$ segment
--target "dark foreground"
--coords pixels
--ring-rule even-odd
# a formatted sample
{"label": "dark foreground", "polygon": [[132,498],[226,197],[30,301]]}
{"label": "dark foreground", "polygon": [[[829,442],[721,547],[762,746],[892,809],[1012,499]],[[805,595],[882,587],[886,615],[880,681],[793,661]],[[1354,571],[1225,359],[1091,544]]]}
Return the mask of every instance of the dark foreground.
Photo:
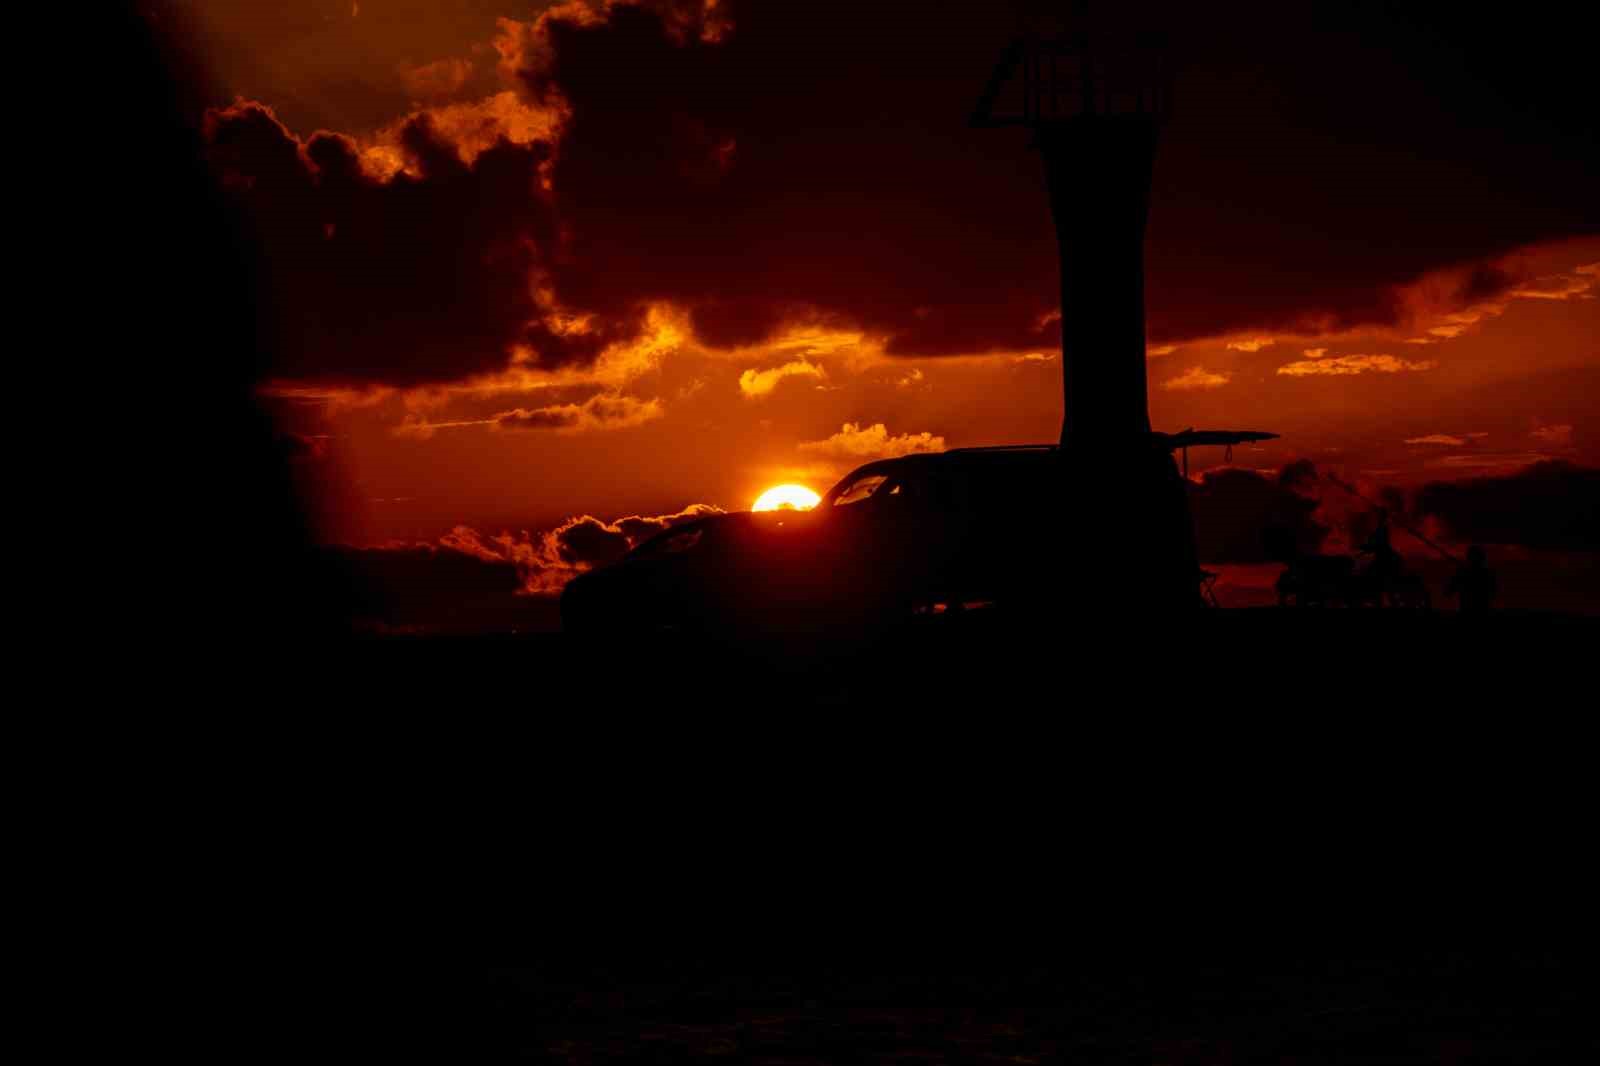
{"label": "dark foreground", "polygon": [[[1460,714],[1459,700],[1476,700],[1471,710],[1549,712],[1584,709],[1583,689],[1593,685],[1600,616],[1507,611],[1476,619],[1449,612],[1263,608],[1205,611],[1180,618],[1015,617],[988,610],[925,619],[868,639],[842,640],[831,635],[710,637],[685,631],[578,639],[566,634],[371,637],[328,647],[306,665],[394,687],[394,696],[420,698],[441,683],[453,687],[469,681],[481,691],[516,682],[536,683],[528,695],[570,690],[593,711],[624,711],[639,698],[653,706],[734,710],[753,717],[785,707],[850,709],[913,715],[937,708],[977,708],[1003,714],[1103,720],[1181,709],[1239,719],[1263,714],[1282,722],[1336,702],[1341,713]],[[545,714],[550,706],[534,697],[524,709]]]}
{"label": "dark foreground", "polygon": [[[542,892],[596,882],[574,913],[614,900],[584,937],[623,927],[697,938],[691,915],[712,912],[715,928],[753,908],[761,943],[933,912],[934,928],[981,924],[984,942],[1039,900],[1062,922],[1021,925],[1021,944],[1064,934],[1074,943],[1159,941],[1169,933],[1238,940],[1398,930],[1453,942],[1465,929],[1519,940],[1533,927],[1570,938],[1566,906],[1588,898],[1593,803],[1597,623],[1573,616],[1499,615],[1477,625],[1457,616],[1274,610],[1208,613],[1184,623],[1038,625],[981,615],[915,628],[853,650],[786,643],[719,646],[683,634],[579,643],[562,637],[368,641],[326,649],[303,707],[328,708],[293,720],[336,778],[352,765],[394,777],[385,795],[423,795],[470,808],[448,831],[472,840],[488,820],[511,819],[483,853],[493,862],[551,864],[535,878]],[[651,917],[671,899],[686,908],[659,926]],[[771,901],[803,897],[797,910]]]}
{"label": "dark foreground", "polygon": [[567,636],[369,639],[324,647],[272,682],[306,687],[306,706],[335,708],[315,726],[357,744],[421,746],[431,759],[460,758],[489,780],[552,788],[569,781],[596,811],[638,788],[656,795],[626,816],[641,823],[678,800],[704,795],[727,826],[770,803],[823,814],[863,790],[892,804],[906,827],[928,828],[927,810],[951,803],[950,818],[969,819],[971,805],[1005,804],[1007,816],[980,829],[986,835],[1070,808],[1085,838],[1124,817],[1159,811],[1162,827],[1176,826],[1219,799],[1241,806],[1216,828],[1271,827],[1291,846],[1306,843],[1292,823],[1300,804],[1335,815],[1369,808],[1383,812],[1384,830],[1368,841],[1340,830],[1341,847],[1405,840],[1408,854],[1447,833],[1475,834],[1479,842],[1450,861],[1479,862],[1489,835],[1510,848],[1551,837],[1548,855],[1574,855],[1592,780],[1600,618],[1506,613],[1476,621],[1453,614],[1273,609],[1207,612],[1182,621],[1016,619],[985,612],[931,620],[859,645],[814,638],[717,642],[687,633],[577,640]]}
{"label": "dark foreground", "polygon": [[[260,817],[294,857],[248,871],[268,903],[252,912],[273,950],[353,943],[368,966],[318,973],[337,1006],[394,1057],[631,1066],[1071,1065],[1101,1063],[1575,1063],[1593,1058],[1594,808],[1595,622],[1563,616],[1436,617],[1272,610],[1209,614],[1186,626],[1042,625],[978,616],[913,629],[851,652],[811,645],[709,645],[683,635],[581,644],[561,637],[373,640],[328,647],[256,682],[296,692],[287,709],[255,721],[274,768],[261,787]],[[480,970],[432,953],[439,928],[508,969]]]}
{"label": "dark foreground", "polygon": [[752,1066],[885,1062],[917,1066],[1032,1066],[1045,1063],[1216,1064],[1572,1063],[1593,1042],[1582,1035],[1583,998],[1562,958],[1545,952],[1493,957],[1466,953],[1391,952],[1383,956],[1314,958],[1283,953],[1246,960],[1233,956],[1131,960],[1093,967],[1054,963],[1004,975],[902,965],[873,971],[729,971],[662,960],[629,968],[551,966],[488,971],[482,992],[489,1005],[496,1059],[507,1062],[684,1064],[707,1062]]}

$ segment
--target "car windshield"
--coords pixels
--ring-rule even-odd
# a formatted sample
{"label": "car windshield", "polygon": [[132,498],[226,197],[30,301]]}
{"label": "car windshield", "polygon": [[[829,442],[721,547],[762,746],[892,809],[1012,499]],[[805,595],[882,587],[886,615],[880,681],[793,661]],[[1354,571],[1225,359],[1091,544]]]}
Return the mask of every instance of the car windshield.
{"label": "car windshield", "polygon": [[833,503],[835,507],[846,506],[858,503],[871,497],[887,480],[886,475],[879,474],[862,477],[855,480],[834,498]]}

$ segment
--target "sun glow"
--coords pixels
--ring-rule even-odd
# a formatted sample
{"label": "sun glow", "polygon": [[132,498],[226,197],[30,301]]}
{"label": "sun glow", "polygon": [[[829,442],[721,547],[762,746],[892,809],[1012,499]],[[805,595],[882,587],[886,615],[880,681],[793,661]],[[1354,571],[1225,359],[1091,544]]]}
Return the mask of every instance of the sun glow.
{"label": "sun glow", "polygon": [[820,501],[819,495],[805,486],[797,484],[785,484],[768,489],[759,496],[752,506],[752,510],[758,512],[784,509],[801,510],[808,510],[816,506]]}

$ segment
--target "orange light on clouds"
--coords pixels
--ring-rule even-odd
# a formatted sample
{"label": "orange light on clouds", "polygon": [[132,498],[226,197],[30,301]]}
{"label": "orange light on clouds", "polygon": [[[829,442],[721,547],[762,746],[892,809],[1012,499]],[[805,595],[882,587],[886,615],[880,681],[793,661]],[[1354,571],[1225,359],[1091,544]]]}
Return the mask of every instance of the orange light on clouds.
{"label": "orange light on clouds", "polygon": [[810,510],[820,502],[820,496],[809,488],[798,484],[784,484],[768,489],[759,496],[752,506],[752,510],[758,512],[786,509],[801,510]]}

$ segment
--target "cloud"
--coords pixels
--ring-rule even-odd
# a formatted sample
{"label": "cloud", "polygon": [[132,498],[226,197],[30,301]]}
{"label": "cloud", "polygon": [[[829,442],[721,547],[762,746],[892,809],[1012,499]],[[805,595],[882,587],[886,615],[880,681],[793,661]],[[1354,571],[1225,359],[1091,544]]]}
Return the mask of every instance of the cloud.
{"label": "cloud", "polygon": [[739,378],[740,391],[747,398],[764,397],[770,395],[782,380],[789,377],[800,377],[824,378],[826,374],[822,368],[802,358],[774,368],[763,370],[749,369],[744,371]]}
{"label": "cloud", "polygon": [[[503,368],[509,352],[525,351],[541,366],[583,365],[637,333],[641,308],[665,303],[683,311],[697,341],[720,350],[760,344],[804,321],[859,331],[888,355],[1016,354],[1059,343],[1057,249],[1043,189],[1017,176],[1038,162],[1021,132],[965,129],[961,120],[1015,19],[1009,4],[975,6],[959,17],[919,23],[917,49],[905,49],[905,12],[896,6],[825,0],[804,4],[614,2],[559,4],[526,22],[479,20],[508,86],[500,93],[350,126],[382,135],[311,134],[302,142],[246,104],[220,112],[213,141],[219,170],[258,237],[272,322],[263,342],[274,377],[360,384],[457,381]],[[1195,337],[1278,335],[1410,322],[1399,291],[1440,267],[1489,260],[1523,244],[1591,231],[1592,149],[1569,134],[1586,127],[1575,52],[1499,80],[1463,79],[1446,58],[1512,35],[1516,55],[1532,28],[1486,31],[1458,19],[1445,26],[1387,9],[1362,11],[1344,48],[1284,49],[1281,42],[1325,33],[1312,11],[1207,13],[1164,4],[1153,18],[1188,44],[1183,103],[1187,126],[1162,142],[1160,172],[1183,177],[1157,194],[1148,245],[1150,351]],[[406,68],[413,99],[481,87],[491,63],[438,61]],[[1489,265],[1469,268],[1438,304],[1446,312],[1499,296],[1509,281]],[[1382,195],[1327,182],[1331,166],[1346,174],[1383,174]],[[1501,92],[1524,103],[1516,121],[1485,121],[1511,105]],[[568,315],[590,316],[581,332],[562,331]],[[1573,46],[1540,38],[1538,54]],[[1284,263],[1309,263],[1317,284]],[[1386,149],[1407,144],[1403,166]],[[1536,278],[1524,291],[1555,291]],[[300,106],[285,82],[284,107]]]}
{"label": "cloud", "polygon": [[407,415],[391,432],[393,436],[424,440],[431,439],[439,430],[475,427],[512,431],[535,430],[552,430],[566,433],[624,428],[639,425],[664,416],[664,407],[659,398],[643,401],[631,396],[601,391],[581,402],[552,404],[532,409],[520,408],[501,412],[487,418],[433,421],[415,413]]}
{"label": "cloud", "polygon": [[439,543],[443,547],[484,560],[510,563],[515,567],[524,594],[553,595],[579,573],[613,563],[638,544],[666,528],[723,512],[712,505],[695,503],[674,514],[655,516],[629,516],[608,522],[589,515],[573,516],[550,530],[535,535],[503,533],[489,538],[470,527],[458,526]]}
{"label": "cloud", "polygon": [[[1464,462],[1440,464],[1449,469],[1497,471],[1464,480],[1437,480],[1409,489],[1358,485],[1363,495],[1388,507],[1393,515],[1441,540],[1509,545],[1537,550],[1600,551],[1600,470],[1531,455],[1449,457]],[[1369,504],[1319,483],[1317,468],[1307,459],[1284,466],[1277,483],[1301,496],[1319,501],[1311,520],[1326,533],[1326,550],[1345,550],[1365,539],[1374,521]],[[1261,506],[1230,503],[1217,509],[1242,514],[1261,513]],[[1262,491],[1228,484],[1240,497],[1264,498]],[[1406,537],[1400,549],[1422,551],[1420,543]],[[1238,535],[1243,543],[1254,518],[1246,518]],[[1196,529],[1204,529],[1197,496]]]}
{"label": "cloud", "polygon": [[505,91],[475,101],[444,104],[418,110],[379,129],[374,135],[355,141],[363,168],[372,177],[386,181],[402,170],[415,179],[424,176],[419,164],[406,144],[407,128],[417,122],[426,123],[441,142],[451,146],[464,163],[472,164],[482,152],[503,140],[515,145],[552,144],[559,135],[560,114],[530,106],[513,92]]}
{"label": "cloud", "polygon": [[1404,439],[1404,443],[1414,445],[1424,444],[1431,445],[1464,446],[1470,442],[1465,438],[1439,433]]}
{"label": "cloud", "polygon": [[1572,444],[1574,427],[1569,424],[1539,426],[1533,429],[1529,435],[1545,444],[1557,447],[1568,447]]}
{"label": "cloud", "polygon": [[[1429,482],[1410,491],[1362,486],[1363,493],[1383,503],[1395,515],[1443,540],[1517,546],[1535,550],[1600,552],[1600,470],[1546,458],[1506,473],[1461,480]],[[1316,467],[1307,459],[1284,465],[1276,479],[1234,467],[1208,471],[1190,491],[1201,560],[1218,563],[1265,562],[1281,555],[1289,543],[1302,552],[1341,550],[1362,541],[1372,526],[1372,508],[1340,491],[1324,491]],[[1418,546],[1407,539],[1406,551]]]}
{"label": "cloud", "polygon": [[1304,495],[1317,495],[1319,473],[1314,463],[1308,459],[1298,459],[1285,464],[1278,473],[1278,482],[1287,488]]}
{"label": "cloud", "polygon": [[1294,376],[1327,375],[1355,375],[1370,372],[1391,373],[1428,371],[1435,368],[1438,364],[1433,360],[1415,361],[1402,360],[1388,354],[1370,354],[1323,357],[1294,362],[1278,367],[1276,374]]}
{"label": "cloud", "polygon": [[631,396],[601,393],[580,404],[572,403],[548,406],[529,410],[520,408],[499,413],[491,421],[494,427],[501,430],[552,430],[567,432],[620,429],[639,425],[663,417],[664,409],[658,397],[643,401]]}
{"label": "cloud", "polygon": [[1161,388],[1169,390],[1188,390],[1217,388],[1227,384],[1231,377],[1231,373],[1206,371],[1203,367],[1195,366],[1180,375],[1163,382]]}
{"label": "cloud", "polygon": [[390,430],[393,436],[417,440],[431,440],[439,430],[481,426],[493,426],[494,419],[471,419],[440,421],[430,421],[417,415],[408,415],[397,425]]}
{"label": "cloud", "polygon": [[635,546],[666,529],[703,517],[724,513],[722,509],[709,504],[695,503],[676,513],[658,516],[629,516],[615,520],[613,525],[629,538],[630,546]]}
{"label": "cloud", "polygon": [[1543,460],[1511,474],[1458,481],[1429,483],[1418,490],[1411,505],[1416,513],[1441,520],[1455,539],[1466,542],[1518,545],[1532,549],[1600,551],[1600,470],[1556,460]]}
{"label": "cloud", "polygon": [[[546,61],[527,76],[536,93],[558,93],[573,115],[552,173],[574,241],[618,254],[574,263],[555,280],[565,301],[596,308],[626,292],[689,307],[700,339],[720,348],[757,343],[800,314],[833,314],[882,339],[887,354],[930,355],[1029,350],[1058,339],[1055,241],[1043,196],[1017,186],[1015,165],[1029,160],[1025,137],[956,126],[1014,18],[1003,4],[920,29],[917,50],[903,49],[904,15],[896,8],[821,0],[813,4],[716,5],[732,26],[708,35],[700,5],[610,5],[605,16],[543,21]],[[1154,343],[1316,322],[1329,329],[1399,320],[1393,292],[1430,269],[1487,256],[1569,225],[1584,200],[1582,170],[1552,154],[1546,178],[1508,163],[1515,156],[1452,124],[1453,111],[1421,125],[1395,99],[1432,103],[1416,91],[1418,70],[1393,65],[1395,54],[1435,55],[1404,19],[1369,13],[1358,59],[1366,73],[1353,101],[1327,108],[1328,85],[1345,82],[1351,54],[1281,49],[1283,37],[1317,32],[1306,15],[1206,17],[1175,7],[1158,16],[1206,59],[1199,71],[1186,71],[1185,107],[1204,127],[1226,115],[1227,152],[1206,136],[1170,139],[1162,148],[1162,169],[1185,176],[1184,194],[1163,199],[1149,239],[1150,328]],[[1384,198],[1327,196],[1328,165],[1350,166],[1349,146],[1402,135],[1432,147],[1398,168],[1370,159],[1387,176]],[[1478,168],[1530,194],[1512,211],[1485,191],[1477,230],[1441,207],[1437,191],[1459,173],[1464,144]],[[1218,73],[1256,69],[1282,106],[1264,108],[1262,86]],[[1318,285],[1280,266],[1288,254],[1316,263]],[[628,68],[650,92],[618,93],[613,71]],[[897,117],[891,137],[861,99],[879,100]],[[1462,298],[1474,298],[1497,280],[1486,271],[1459,286]],[[981,210],[982,226],[951,226]],[[905,173],[920,175],[914,195],[906,195]]]}
{"label": "cloud", "polygon": [[1233,350],[1252,353],[1275,344],[1275,337],[1256,337],[1229,342],[1226,347]]}
{"label": "cloud", "polygon": [[[1301,491],[1314,484],[1316,471],[1308,461],[1286,466],[1276,479],[1254,471],[1228,467],[1208,471],[1189,488],[1199,556],[1204,563],[1257,563],[1277,560],[1286,546],[1300,552],[1315,552],[1323,546],[1330,530],[1315,519],[1319,500]],[[1287,543],[1275,545],[1273,538]]]}
{"label": "cloud", "polygon": [[573,516],[546,532],[488,535],[462,524],[432,543],[394,542],[366,547],[332,546],[321,550],[316,562],[322,577],[339,592],[341,610],[355,628],[394,631],[500,631],[529,625],[551,627],[555,622],[552,598],[577,574],[610,563],[655,534],[676,525],[721,512],[718,507],[696,503],[670,515],[629,516],[608,522],[589,515]]}
{"label": "cloud", "polygon": [[1556,300],[1584,297],[1600,283],[1600,263],[1578,265],[1572,272],[1544,276],[1523,282],[1511,291],[1511,295],[1522,298]]}
{"label": "cloud", "polygon": [[1424,466],[1430,469],[1461,470],[1492,470],[1505,472],[1514,471],[1545,460],[1549,457],[1542,452],[1517,452],[1501,451],[1497,452],[1449,455],[1426,462]]}
{"label": "cloud", "polygon": [[451,97],[460,92],[472,76],[473,66],[472,61],[458,57],[450,57],[427,63],[411,65],[402,63],[398,69],[407,91],[415,101],[428,101]]}
{"label": "cloud", "polygon": [[258,299],[264,311],[260,341],[268,360],[264,377],[329,384],[410,386],[463,379],[504,369],[516,351],[543,368],[591,362],[609,345],[638,335],[641,317],[620,315],[576,328],[530,282],[557,237],[549,199],[538,190],[538,173],[552,151],[545,141],[516,144],[502,136],[468,161],[426,113],[412,118],[395,134],[404,165],[387,177],[373,177],[355,140],[321,131],[303,142],[288,132],[265,105],[243,101],[207,114],[209,152],[257,261]]}
{"label": "cloud", "polygon": [[1455,339],[1472,332],[1477,325],[1505,314],[1513,299],[1554,300],[1593,299],[1591,292],[1600,282],[1600,264],[1579,264],[1566,271],[1534,274],[1532,264],[1539,253],[1534,249],[1524,249],[1497,262],[1484,262],[1435,270],[1396,291],[1396,302],[1407,325],[1424,330],[1424,335],[1407,338],[1407,344],[1426,345]]}
{"label": "cloud", "polygon": [[800,443],[800,450],[816,454],[842,459],[879,458],[896,457],[916,453],[940,452],[946,449],[945,438],[928,432],[891,436],[884,423],[877,423],[864,428],[858,423],[845,423],[839,432],[824,440]]}

